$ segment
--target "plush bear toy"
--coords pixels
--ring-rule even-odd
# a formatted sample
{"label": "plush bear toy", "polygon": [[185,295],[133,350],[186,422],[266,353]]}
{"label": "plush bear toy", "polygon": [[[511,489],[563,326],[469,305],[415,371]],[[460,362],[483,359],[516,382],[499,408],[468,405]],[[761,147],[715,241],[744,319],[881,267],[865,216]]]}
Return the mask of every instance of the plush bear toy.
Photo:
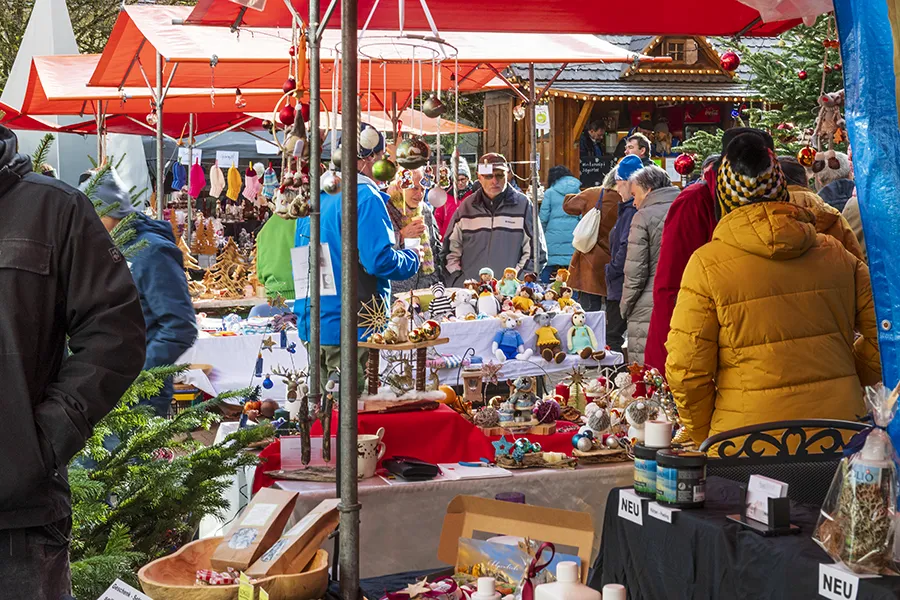
{"label": "plush bear toy", "polygon": [[501,323],[501,328],[495,336],[492,346],[492,352],[500,363],[504,363],[507,360],[526,360],[532,356],[533,352],[531,349],[525,349],[523,337],[515,330],[519,323],[519,317],[514,313],[504,313],[499,316]]}

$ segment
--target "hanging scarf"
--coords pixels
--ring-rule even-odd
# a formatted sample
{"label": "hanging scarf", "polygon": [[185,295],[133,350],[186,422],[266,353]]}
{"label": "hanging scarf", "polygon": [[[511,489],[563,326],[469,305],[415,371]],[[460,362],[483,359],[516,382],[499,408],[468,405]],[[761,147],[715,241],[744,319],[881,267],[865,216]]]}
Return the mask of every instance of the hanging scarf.
{"label": "hanging scarf", "polygon": [[770,201],[789,202],[789,196],[785,178],[778,161],[770,150],[770,166],[756,177],[748,177],[734,171],[727,157],[723,158],[717,174],[717,198],[722,217],[737,208],[753,203]]}
{"label": "hanging scarf", "polygon": [[[412,222],[416,218],[424,219],[422,201],[414,211],[408,207],[401,193],[396,193],[390,197],[391,204],[398,211],[400,221],[399,225],[401,230]],[[428,275],[434,273],[435,269],[434,260],[428,228],[426,225],[425,231],[420,235],[420,241],[424,251],[424,256],[421,267],[421,274]]]}

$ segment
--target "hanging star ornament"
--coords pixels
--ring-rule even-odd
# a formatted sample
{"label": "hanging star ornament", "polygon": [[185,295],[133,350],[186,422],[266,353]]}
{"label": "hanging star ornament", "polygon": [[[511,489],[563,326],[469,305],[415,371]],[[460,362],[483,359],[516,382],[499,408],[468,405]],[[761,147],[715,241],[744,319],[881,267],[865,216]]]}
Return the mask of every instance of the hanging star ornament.
{"label": "hanging star ornament", "polygon": [[280,308],[287,309],[286,299],[280,294],[276,293],[274,297],[269,298],[267,301],[269,305],[274,308]]}
{"label": "hanging star ornament", "polygon": [[262,349],[272,352],[273,347],[276,346],[276,342],[272,338],[271,336],[267,336],[262,342]]}
{"label": "hanging star ornament", "polygon": [[573,368],[568,377],[571,385],[583,386],[586,380],[585,373],[585,368],[578,366]]}
{"label": "hanging star ornament", "polygon": [[374,295],[371,300],[362,303],[361,309],[358,314],[359,318],[358,327],[364,328],[363,339],[367,340],[374,334],[383,332],[387,327],[389,320],[388,316],[387,305],[384,300],[380,295]]}
{"label": "hanging star ornament", "polygon": [[432,591],[430,586],[427,584],[427,580],[423,578],[423,580],[407,586],[403,591],[405,593],[409,595],[410,599],[417,598],[418,596],[426,594]]}
{"label": "hanging star ornament", "polygon": [[503,366],[504,365],[500,363],[489,362],[482,365],[483,380],[493,385],[497,385],[499,381],[499,373]]}
{"label": "hanging star ornament", "polygon": [[498,440],[491,443],[495,449],[495,460],[500,457],[509,455],[511,450],[514,448],[514,443],[510,442],[505,439],[505,434]]}

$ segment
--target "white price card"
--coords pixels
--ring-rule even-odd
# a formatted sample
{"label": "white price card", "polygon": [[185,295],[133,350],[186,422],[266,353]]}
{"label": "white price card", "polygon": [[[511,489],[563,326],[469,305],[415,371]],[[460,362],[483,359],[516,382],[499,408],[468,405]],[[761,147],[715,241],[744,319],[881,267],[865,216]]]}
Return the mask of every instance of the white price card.
{"label": "white price card", "polygon": [[860,578],[856,575],[837,566],[839,565],[819,564],[819,580],[818,591],[819,595],[830,600],[854,600],[857,598]]}
{"label": "white price card", "polygon": [[[295,299],[306,299],[309,295],[309,246],[293,247],[291,254],[295,293]],[[328,244],[324,242],[321,246],[320,259],[320,296],[336,296],[337,292],[335,274]]]}
{"label": "white price card", "polygon": [[278,508],[278,504],[260,503],[252,506],[245,514],[240,525],[247,527],[261,527],[266,524]]}
{"label": "white price card", "polygon": [[193,159],[189,161],[188,158],[188,148],[180,147],[178,150],[178,160],[183,164],[188,165],[193,164],[197,161],[202,161],[202,149],[196,148],[192,149],[192,155]]}
{"label": "white price card", "polygon": [[549,105],[538,105],[534,107],[535,109],[535,129],[540,133],[545,133],[550,131],[550,120]]}
{"label": "white price card", "polygon": [[239,163],[239,151],[234,151],[216,150],[216,160],[220,168],[229,168],[232,166],[238,167]]}
{"label": "white price card", "polygon": [[670,524],[673,522],[673,514],[681,509],[664,506],[656,502],[649,502],[647,511],[648,515],[652,517]]}
{"label": "white price card", "polygon": [[152,599],[119,579],[116,579],[111,585],[97,600],[152,600]]}
{"label": "white price card", "polygon": [[639,525],[643,525],[642,512],[642,498],[637,495],[632,489],[624,489],[619,491],[619,497],[618,516]]}

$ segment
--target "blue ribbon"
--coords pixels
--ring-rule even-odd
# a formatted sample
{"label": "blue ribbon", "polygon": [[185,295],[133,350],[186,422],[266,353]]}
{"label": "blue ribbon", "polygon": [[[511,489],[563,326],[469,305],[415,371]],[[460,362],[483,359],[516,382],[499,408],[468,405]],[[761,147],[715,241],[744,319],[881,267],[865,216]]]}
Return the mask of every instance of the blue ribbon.
{"label": "blue ribbon", "polygon": [[876,429],[880,429],[885,430],[885,428],[877,426],[870,426],[865,429],[853,435],[849,441],[848,441],[843,450],[843,457],[849,457],[861,451],[869,434]]}

